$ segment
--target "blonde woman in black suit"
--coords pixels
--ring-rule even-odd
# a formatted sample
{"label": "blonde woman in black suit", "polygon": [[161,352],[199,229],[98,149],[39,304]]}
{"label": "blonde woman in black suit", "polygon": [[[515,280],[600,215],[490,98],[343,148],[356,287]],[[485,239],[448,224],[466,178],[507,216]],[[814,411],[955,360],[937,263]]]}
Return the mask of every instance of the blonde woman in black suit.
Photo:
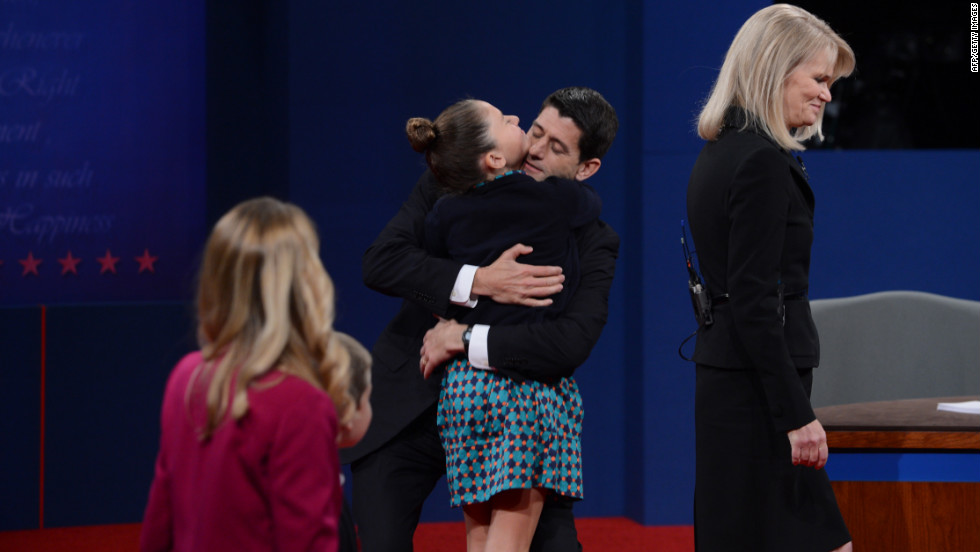
{"label": "blonde woman in black suit", "polygon": [[802,142],[821,133],[821,121],[833,81],[852,72],[855,63],[853,51],[826,23],[798,7],[782,4],[766,7],[752,16],[736,35],[698,122],[699,135],[707,141],[694,166],[688,188],[687,211],[706,286],[713,297],[713,323],[699,327],[694,359],[697,364],[695,532],[698,551],[851,551],[850,538],[823,467],[828,456],[825,432],[808,402],[814,369],[819,362],[819,344],[807,297],[814,200],[805,169],[792,152],[804,149]]}

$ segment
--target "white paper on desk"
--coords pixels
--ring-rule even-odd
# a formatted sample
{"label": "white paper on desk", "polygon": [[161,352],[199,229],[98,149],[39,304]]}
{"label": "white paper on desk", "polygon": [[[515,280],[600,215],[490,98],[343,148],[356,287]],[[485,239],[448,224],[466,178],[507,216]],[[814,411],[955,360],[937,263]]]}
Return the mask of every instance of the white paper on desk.
{"label": "white paper on desk", "polygon": [[970,401],[951,403],[938,403],[937,410],[954,412],[972,414],[980,414],[980,401],[975,400]]}

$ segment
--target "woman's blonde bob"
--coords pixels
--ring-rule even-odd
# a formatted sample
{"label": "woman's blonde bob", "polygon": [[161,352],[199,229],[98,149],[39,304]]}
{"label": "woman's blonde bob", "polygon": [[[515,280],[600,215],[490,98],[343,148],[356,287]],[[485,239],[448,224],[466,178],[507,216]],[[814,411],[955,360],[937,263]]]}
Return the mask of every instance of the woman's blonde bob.
{"label": "woman's blonde bob", "polygon": [[319,243],[313,223],[299,207],[270,198],[259,198],[240,203],[217,222],[206,244],[197,296],[198,338],[204,363],[195,371],[186,396],[188,407],[194,409],[206,404],[206,422],[199,436],[206,441],[230,413],[233,420],[241,419],[248,411],[248,390],[257,378],[273,371],[294,375],[327,392],[334,404],[341,424],[352,414],[355,406],[348,393],[350,360],[348,349],[340,344],[332,327],[334,316],[334,287],[319,258]]}
{"label": "woman's blonde bob", "polygon": [[745,22],[733,40],[711,93],[700,114],[697,126],[698,134],[708,141],[718,139],[728,107],[741,107],[747,111],[746,126],[755,125],[786,150],[804,150],[803,142],[815,135],[822,140],[822,108],[816,124],[791,131],[786,126],[783,110],[783,92],[786,79],[794,69],[807,62],[822,51],[828,51],[835,60],[832,82],[851,73],[855,65],[854,53],[848,44],[822,20],[799,7],[786,4],[776,4],[758,11]]}

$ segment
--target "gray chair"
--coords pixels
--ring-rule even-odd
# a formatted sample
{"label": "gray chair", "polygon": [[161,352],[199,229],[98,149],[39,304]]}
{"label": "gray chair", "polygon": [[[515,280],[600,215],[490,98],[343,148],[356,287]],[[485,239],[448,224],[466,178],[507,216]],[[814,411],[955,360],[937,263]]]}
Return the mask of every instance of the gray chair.
{"label": "gray chair", "polygon": [[863,402],[980,394],[980,302],[911,291],[888,291],[859,296],[811,301],[812,314],[819,333],[821,348],[820,367],[815,370],[811,401],[814,407]]}

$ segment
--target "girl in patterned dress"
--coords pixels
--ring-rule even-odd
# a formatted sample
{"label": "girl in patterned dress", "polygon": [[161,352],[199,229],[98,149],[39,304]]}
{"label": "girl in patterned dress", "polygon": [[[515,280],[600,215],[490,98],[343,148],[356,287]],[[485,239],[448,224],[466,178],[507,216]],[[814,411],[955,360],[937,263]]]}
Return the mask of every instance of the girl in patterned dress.
{"label": "girl in patterned dress", "polygon": [[[486,266],[516,242],[531,245],[534,251],[521,260],[530,264],[563,266],[564,287],[549,306],[535,308],[501,304],[482,297],[474,308],[461,308],[454,318],[465,325],[537,322],[557,316],[574,293],[579,279],[578,255],[573,230],[598,218],[601,205],[597,195],[589,186],[576,181],[553,178],[538,182],[520,171],[529,143],[515,116],[504,116],[498,108],[479,100],[465,100],[448,107],[434,122],[421,118],[410,119],[405,128],[414,150],[425,153],[428,165],[447,193],[437,201],[426,221],[425,244],[432,253],[474,266]],[[467,530],[467,550],[528,550],[544,501],[552,495],[581,500],[581,442],[582,401],[575,381],[569,377],[546,382],[522,379],[521,375],[473,368],[463,354],[445,365],[438,410],[439,433],[447,456],[447,472],[452,506],[462,506]]]}

